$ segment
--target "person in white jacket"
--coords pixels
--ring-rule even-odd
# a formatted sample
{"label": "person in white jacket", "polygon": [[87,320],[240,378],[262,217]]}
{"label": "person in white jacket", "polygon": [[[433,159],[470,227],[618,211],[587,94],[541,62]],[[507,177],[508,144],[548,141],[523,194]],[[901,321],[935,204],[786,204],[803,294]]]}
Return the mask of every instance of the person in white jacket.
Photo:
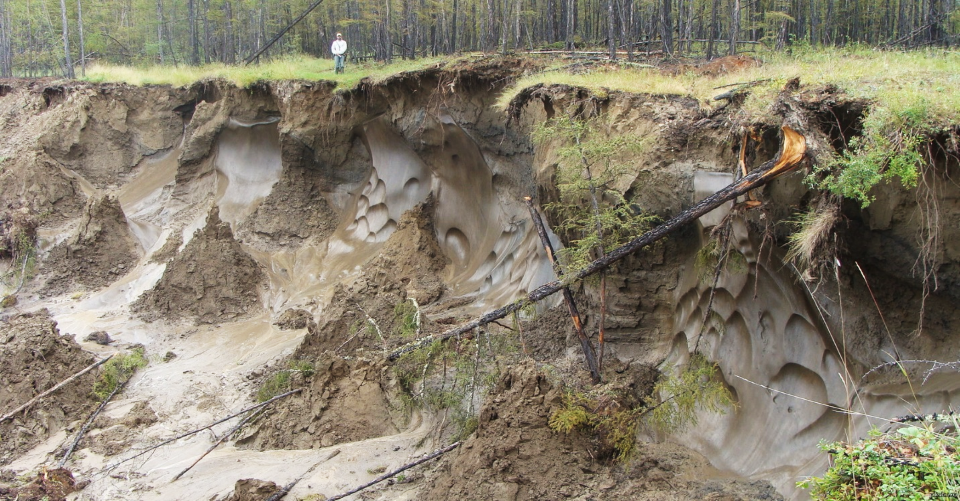
{"label": "person in white jacket", "polygon": [[346,41],[343,38],[341,33],[336,33],[336,39],[331,46],[331,51],[334,56],[335,68],[335,73],[343,73],[344,71],[345,53],[347,49]]}

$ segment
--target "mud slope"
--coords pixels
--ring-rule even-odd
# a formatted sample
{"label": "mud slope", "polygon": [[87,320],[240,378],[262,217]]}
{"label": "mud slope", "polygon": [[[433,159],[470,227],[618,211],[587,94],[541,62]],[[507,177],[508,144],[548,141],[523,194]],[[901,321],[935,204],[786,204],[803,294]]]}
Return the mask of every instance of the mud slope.
{"label": "mud slope", "polygon": [[[524,89],[505,111],[492,106],[507,83],[540,64],[505,56],[444,65],[339,90],[332,82],[269,82],[242,89],[216,79],[181,88],[63,83],[53,86],[15,82],[0,99],[0,122],[7,136],[0,146],[0,227],[5,244],[27,235],[25,252],[0,251],[3,362],[0,366],[0,412],[12,408],[98,357],[143,345],[151,362],[104,411],[67,465],[83,487],[75,499],[219,499],[267,491],[301,477],[289,498],[341,493],[452,441],[460,426],[479,424],[457,451],[363,495],[379,499],[613,499],[803,499],[794,482],[826,466],[815,445],[822,439],[856,437],[884,420],[845,417],[820,404],[850,407],[872,417],[941,411],[960,399],[960,381],[952,374],[926,373],[930,365],[908,365],[912,386],[893,368],[869,370],[894,359],[954,362],[957,352],[960,193],[955,153],[939,159],[921,188],[881,187],[871,208],[838,205],[836,271],[810,284],[784,262],[788,217],[828,202],[802,182],[803,172],[787,175],[756,193],[764,205],[750,212],[725,207],[617,264],[608,275],[607,370],[610,378],[651,382],[652,366],[666,371],[698,350],[716,363],[738,406],[723,415],[701,415],[698,426],[668,437],[645,429],[637,458],[618,466],[594,454],[590,436],[553,434],[546,423],[567,387],[583,383],[579,346],[557,297],[453,342],[436,359],[408,358],[401,365],[386,361],[386,353],[418,336],[441,332],[480,313],[510,303],[555,277],[522,201],[528,195],[542,207],[559,196],[555,180],[562,140],[531,141],[534,128],[559,114],[602,117],[601,135],[635,137],[646,146],[622,161],[633,167],[615,187],[646,212],[669,218],[732,181],[745,126],[756,126],[760,137],[743,157],[754,166],[777,155],[779,125],[803,126],[812,149],[830,153],[834,110],[858,121],[864,106],[826,88],[783,92],[765,123],[745,123],[735,104],[717,112],[688,97],[589,92],[561,85]],[[82,381],[0,427],[0,484],[35,476],[87,416],[91,381]],[[229,421],[124,463],[140,449],[215,421],[293,387],[302,391],[268,407],[175,483],[170,481],[238,422]],[[720,224],[742,262],[706,281],[696,255]],[[597,284],[574,286],[589,332],[597,331]],[[916,221],[930,220],[932,206],[943,223],[937,240],[916,239]],[[912,266],[922,254],[939,287],[927,295]],[[481,369],[472,355],[497,347],[506,352]],[[451,396],[442,392],[468,381],[494,384]],[[107,346],[84,340],[100,330],[115,340]],[[557,247],[570,236],[549,234]]]}

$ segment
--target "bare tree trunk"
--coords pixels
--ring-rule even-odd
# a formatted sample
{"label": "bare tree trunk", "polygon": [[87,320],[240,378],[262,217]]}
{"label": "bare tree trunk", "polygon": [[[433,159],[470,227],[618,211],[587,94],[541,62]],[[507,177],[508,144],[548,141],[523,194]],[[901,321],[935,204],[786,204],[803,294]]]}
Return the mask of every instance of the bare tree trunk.
{"label": "bare tree trunk", "polygon": [[575,50],[574,36],[575,30],[575,20],[576,0],[566,0],[566,14],[565,37],[565,49],[573,53]]}
{"label": "bare tree trunk", "polygon": [[483,43],[482,48],[483,52],[492,52],[496,44],[495,16],[494,15],[495,7],[493,1],[495,0],[486,0],[485,32],[483,38]]}
{"label": "bare tree trunk", "polygon": [[616,19],[614,7],[614,0],[607,0],[607,18],[608,24],[607,28],[608,44],[609,56],[612,61],[617,59],[616,49],[617,47],[616,40]]}
{"label": "bare tree trunk", "polygon": [[710,25],[708,31],[708,37],[706,53],[706,58],[708,61],[714,58],[714,44],[717,37],[718,36],[717,23],[718,12],[720,0],[713,0],[712,4]]}
{"label": "bare tree trunk", "polygon": [[737,52],[737,41],[739,36],[740,20],[740,0],[732,0],[731,5],[730,33],[729,46],[729,54],[734,56]]}
{"label": "bare tree trunk", "polygon": [[80,51],[81,75],[85,77],[85,45],[83,29],[83,24],[82,11],[81,0],[77,0],[78,10],[78,28]]}
{"label": "bare tree trunk", "polygon": [[[203,0],[203,20],[204,40],[203,47],[205,64],[211,64],[211,33],[209,19],[209,0]],[[261,1],[259,11],[260,16],[257,34],[257,49],[259,49],[262,43],[263,31],[263,4]]]}
{"label": "bare tree trunk", "polygon": [[233,18],[232,3],[228,1],[224,3],[225,17],[225,38],[223,60],[224,64],[235,64],[235,59],[236,51],[234,43]]}
{"label": "bare tree trunk", "polygon": [[12,71],[12,52],[10,30],[10,18],[6,0],[0,0],[0,77],[9,78],[13,76]]}
{"label": "bare tree trunk", "polygon": [[157,0],[156,4],[157,20],[158,53],[161,66],[165,64],[164,47],[163,49],[164,41],[163,32],[164,28],[164,24],[162,0]]}
{"label": "bare tree trunk", "polygon": [[661,0],[660,25],[660,30],[664,54],[673,54],[673,39],[672,0]]}
{"label": "bare tree trunk", "polygon": [[[199,65],[199,44],[196,19],[196,9],[195,0],[188,0],[187,4],[188,6],[189,41],[190,47],[190,65]],[[229,3],[227,7],[229,13]]]}
{"label": "bare tree trunk", "polygon": [[69,42],[68,25],[67,13],[65,0],[60,0],[62,19],[62,36],[64,49],[65,71],[65,77],[73,79],[75,76],[70,50]]}
{"label": "bare tree trunk", "polygon": [[385,0],[386,10],[386,17],[383,36],[384,36],[384,44],[386,52],[384,60],[388,63],[392,62],[392,51],[391,28],[392,23],[391,16],[391,0]]}
{"label": "bare tree trunk", "polygon": [[455,54],[458,50],[458,22],[459,4],[459,0],[453,0],[453,3],[451,15],[451,27],[450,52]]}

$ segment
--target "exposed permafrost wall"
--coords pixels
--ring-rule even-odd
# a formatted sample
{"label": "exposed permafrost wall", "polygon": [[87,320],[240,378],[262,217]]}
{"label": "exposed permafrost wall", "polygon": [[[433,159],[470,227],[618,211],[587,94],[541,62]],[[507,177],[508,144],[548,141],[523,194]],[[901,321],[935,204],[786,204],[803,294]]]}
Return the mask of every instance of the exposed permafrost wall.
{"label": "exposed permafrost wall", "polygon": [[[457,72],[426,71],[338,93],[325,83],[282,82],[245,91],[217,81],[190,89],[75,89],[50,109],[28,92],[1,100],[2,123],[16,130],[0,152],[7,159],[0,177],[0,193],[11,207],[53,214],[40,229],[42,251],[68,240],[96,218],[86,199],[115,195],[129,230],[140,261],[98,275],[116,278],[103,289],[53,289],[41,280],[26,293],[53,296],[47,302],[61,326],[81,336],[94,328],[110,328],[119,339],[160,344],[140,321],[163,319],[170,338],[190,336],[180,317],[226,327],[202,331],[209,338],[198,353],[221,352],[231,360],[205,359],[215,385],[224,372],[247,371],[250,360],[265,362],[305,334],[279,334],[270,321],[289,308],[302,308],[318,322],[335,309],[342,315],[321,326],[330,332],[311,332],[321,349],[337,349],[350,340],[350,313],[367,296],[381,296],[397,303],[417,296],[415,275],[425,269],[436,275],[422,306],[452,318],[497,307],[554,278],[520,197],[533,196],[541,205],[555,198],[556,144],[532,145],[528,133],[553,114],[570,110],[607,114],[611,133],[638,135],[650,145],[641,156],[627,160],[636,168],[618,188],[633,195],[644,210],[671,217],[696,199],[695,172],[729,172],[736,161],[725,116],[705,117],[694,99],[615,94],[599,98],[569,87],[543,88],[510,116],[490,107],[502,72],[457,82]],[[774,482],[782,492],[796,495],[792,482],[823,467],[815,446],[822,439],[855,438],[880,419],[848,418],[823,404],[883,417],[918,411],[941,411],[957,399],[958,380],[938,375],[912,387],[895,378],[898,369],[864,376],[871,367],[898,357],[955,360],[957,313],[943,307],[945,295],[932,297],[936,317],[918,337],[909,333],[918,288],[901,275],[864,263],[865,275],[878,282],[878,302],[896,332],[883,331],[872,301],[852,265],[859,256],[844,256],[838,284],[806,287],[782,261],[774,241],[761,246],[755,216],[733,222],[734,245],[746,257],[746,269],[721,274],[708,316],[711,284],[702,283],[692,262],[705,237],[701,228],[689,228],[619,264],[609,278],[608,355],[630,365],[683,361],[698,344],[719,366],[739,405],[724,416],[701,416],[699,425],[677,438],[705,454],[719,468]],[[766,199],[778,214],[788,213],[808,196],[797,175],[766,190]],[[409,263],[402,280],[363,275],[375,261],[382,276],[396,263]],[[595,289],[589,285],[582,290],[589,329],[595,331]],[[882,227],[900,236],[910,220],[893,212]],[[430,254],[428,266],[406,256],[378,261],[384,251]],[[369,313],[385,324],[393,316],[391,303]],[[63,122],[70,133],[36,135]],[[128,305],[146,297],[137,307],[139,318],[129,318]],[[202,305],[191,311],[172,299]],[[177,396],[167,396],[169,410],[176,411]],[[857,234],[862,241],[877,235],[866,229]],[[151,118],[163,133],[150,135]],[[407,248],[397,238],[419,240]],[[773,156],[768,144],[758,155]]]}

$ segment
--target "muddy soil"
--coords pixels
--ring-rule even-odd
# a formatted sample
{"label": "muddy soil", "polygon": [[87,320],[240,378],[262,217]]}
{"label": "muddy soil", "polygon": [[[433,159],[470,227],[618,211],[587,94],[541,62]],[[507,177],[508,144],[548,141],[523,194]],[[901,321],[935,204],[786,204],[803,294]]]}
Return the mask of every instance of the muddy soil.
{"label": "muddy soil", "polygon": [[298,372],[290,373],[291,387],[304,388],[300,394],[289,397],[243,433],[237,440],[238,445],[262,450],[273,449],[305,449],[322,448],[348,442],[355,442],[397,433],[408,419],[400,403],[399,386],[388,366],[380,362],[361,359],[346,360],[332,354],[326,354],[314,362],[313,374]]}
{"label": "muddy soil", "polygon": [[[46,309],[33,312],[4,316],[0,321],[0,375],[3,382],[0,386],[0,412],[5,414],[78,372],[95,361],[95,357],[81,349],[71,334],[62,334]],[[0,423],[0,466],[8,464],[58,432],[86,418],[97,404],[91,394],[97,374],[90,372],[70,383],[32,407],[14,415],[12,419]]]}
{"label": "muddy soil", "polygon": [[78,287],[94,291],[115,281],[134,265],[139,258],[139,248],[129,230],[126,219],[117,198],[112,196],[93,200],[85,209],[75,235],[54,247],[45,260],[43,271],[49,277],[43,293],[49,295],[57,295],[69,292]]}
{"label": "muddy soil", "polygon": [[[664,443],[641,443],[635,458],[623,466],[600,459],[595,438],[577,431],[570,434],[555,433],[548,426],[549,417],[562,405],[563,388],[533,363],[528,362],[511,368],[498,383],[491,398],[481,410],[478,429],[458,450],[448,455],[434,471],[427,474],[426,482],[430,485],[423,499],[440,501],[451,498],[513,500],[557,499],[722,500],[774,500],[783,498],[766,482],[746,482],[716,470],[703,457],[676,444]],[[648,390],[653,378],[636,382],[637,390]]]}
{"label": "muddy soil", "polygon": [[231,321],[247,317],[260,307],[260,290],[263,285],[264,277],[259,265],[243,250],[235,239],[230,225],[219,220],[219,208],[214,207],[210,210],[205,226],[196,232],[188,244],[168,265],[163,277],[155,287],[143,295],[131,307],[147,322],[161,319],[188,318],[199,324],[204,323],[209,324]]}

